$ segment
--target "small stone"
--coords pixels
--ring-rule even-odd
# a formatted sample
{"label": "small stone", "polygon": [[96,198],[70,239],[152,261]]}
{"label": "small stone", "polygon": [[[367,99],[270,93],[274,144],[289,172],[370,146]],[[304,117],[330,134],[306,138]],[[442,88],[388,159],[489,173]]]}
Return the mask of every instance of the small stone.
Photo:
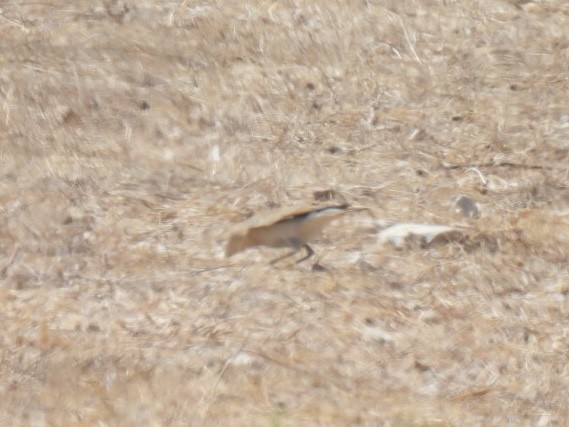
{"label": "small stone", "polygon": [[456,200],[454,204],[454,211],[459,214],[461,214],[465,217],[470,218],[479,218],[481,214],[480,210],[478,206],[477,202],[465,196],[460,195]]}

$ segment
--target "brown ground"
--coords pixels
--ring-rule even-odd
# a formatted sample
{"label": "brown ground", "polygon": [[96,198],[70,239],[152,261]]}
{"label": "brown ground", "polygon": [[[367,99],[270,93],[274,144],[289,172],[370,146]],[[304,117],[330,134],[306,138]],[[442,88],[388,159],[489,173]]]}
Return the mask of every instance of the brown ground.
{"label": "brown ground", "polygon": [[[144,425],[341,426],[564,425],[569,416],[569,269],[569,67],[569,5],[564,0],[274,1],[165,1],[12,0],[0,2],[0,325],[0,426],[140,426]],[[223,254],[227,226],[258,210],[313,201],[315,191],[334,190],[335,199],[370,208],[373,216],[361,212],[336,222],[314,246],[327,272],[311,272],[311,263],[267,265],[282,249],[253,249],[225,261]],[[377,235],[386,221],[471,225],[465,237],[427,247],[411,243],[402,250],[379,244]],[[480,219],[463,218],[452,210],[452,198],[462,194],[480,202]]]}

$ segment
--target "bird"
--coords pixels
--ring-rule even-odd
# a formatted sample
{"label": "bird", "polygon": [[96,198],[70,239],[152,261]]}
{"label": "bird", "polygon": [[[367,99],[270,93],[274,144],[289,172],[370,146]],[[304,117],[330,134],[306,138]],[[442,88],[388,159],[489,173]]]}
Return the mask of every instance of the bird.
{"label": "bird", "polygon": [[307,242],[318,236],[326,225],[350,211],[360,210],[365,208],[354,209],[348,204],[333,205],[323,206],[306,205],[287,207],[273,210],[252,217],[245,221],[234,226],[230,232],[225,254],[228,257],[252,247],[263,246],[278,248],[291,247],[293,251],[271,261],[270,264],[275,264],[299,252],[303,247],[307,254],[296,262],[300,263],[312,257],[315,252]]}

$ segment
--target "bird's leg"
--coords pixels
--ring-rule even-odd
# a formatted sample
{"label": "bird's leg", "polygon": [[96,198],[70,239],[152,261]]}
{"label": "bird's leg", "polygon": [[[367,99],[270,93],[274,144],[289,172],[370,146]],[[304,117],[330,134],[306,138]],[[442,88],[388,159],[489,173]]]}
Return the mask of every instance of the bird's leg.
{"label": "bird's leg", "polygon": [[286,254],[280,257],[278,257],[271,261],[270,264],[273,265],[279,262],[296,254],[301,248],[302,247],[300,243],[297,239],[291,239],[287,241],[290,246],[294,248],[295,249],[291,252]]}
{"label": "bird's leg", "polygon": [[298,252],[298,250],[294,250],[294,251],[288,253],[282,256],[276,258],[269,262],[271,263],[268,264],[273,265],[281,261],[294,255]]}
{"label": "bird's leg", "polygon": [[304,244],[303,246],[306,250],[307,254],[304,257],[297,261],[297,264],[302,262],[308,259],[313,256],[315,252],[313,250],[308,244]]}
{"label": "bird's leg", "polygon": [[[308,259],[314,255],[315,253],[313,249],[307,244],[304,244],[304,248],[306,249],[307,253],[304,257],[297,261],[297,264],[302,262]],[[315,272],[321,272],[326,271],[326,268],[322,266],[319,262],[317,257],[317,259],[315,262],[312,267],[312,271]]]}

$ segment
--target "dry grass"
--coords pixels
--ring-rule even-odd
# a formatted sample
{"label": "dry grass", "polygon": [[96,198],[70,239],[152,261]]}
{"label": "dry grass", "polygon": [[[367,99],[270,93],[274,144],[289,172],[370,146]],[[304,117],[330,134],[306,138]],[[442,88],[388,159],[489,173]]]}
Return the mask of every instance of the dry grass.
{"label": "dry grass", "polygon": [[[0,110],[0,294],[2,334],[0,341],[0,425],[109,426],[168,425],[309,426],[313,425],[424,426],[479,425],[563,425],[568,418],[569,211],[568,165],[569,155],[569,8],[565,0],[386,1],[125,1],[47,0],[42,2],[10,1],[1,3]],[[223,257],[226,228],[254,211],[312,201],[314,191],[333,190],[336,198],[370,208],[379,221],[469,224],[474,230],[460,241],[397,250],[377,243],[380,222],[360,214],[339,220],[314,247],[328,272],[312,273],[309,265],[272,267],[266,263],[282,250],[251,250],[227,261]],[[480,219],[458,218],[452,209],[452,199],[462,193],[478,201],[483,211]]]}

